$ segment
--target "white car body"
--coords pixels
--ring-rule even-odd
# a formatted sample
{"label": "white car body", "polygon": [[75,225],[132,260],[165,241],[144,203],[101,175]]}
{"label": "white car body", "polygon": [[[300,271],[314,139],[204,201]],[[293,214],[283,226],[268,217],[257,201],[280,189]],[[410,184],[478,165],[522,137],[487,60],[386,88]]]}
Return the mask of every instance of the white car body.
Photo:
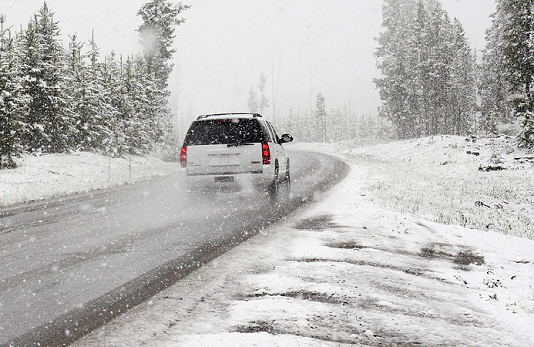
{"label": "white car body", "polygon": [[293,140],[288,133],[278,137],[271,123],[258,114],[246,113],[229,113],[199,116],[191,125],[185,138],[181,153],[181,162],[186,171],[187,180],[189,184],[189,190],[195,190],[218,189],[232,187],[244,189],[253,187],[261,190],[276,193],[280,182],[285,182],[288,187],[290,183],[290,170],[289,159],[282,144]]}

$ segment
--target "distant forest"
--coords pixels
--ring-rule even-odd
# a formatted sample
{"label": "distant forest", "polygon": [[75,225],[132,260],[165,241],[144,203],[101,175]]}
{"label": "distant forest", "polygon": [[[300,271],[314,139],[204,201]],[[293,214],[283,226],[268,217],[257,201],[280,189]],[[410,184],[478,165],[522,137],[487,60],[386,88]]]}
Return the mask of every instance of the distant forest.
{"label": "distant forest", "polygon": [[15,159],[24,152],[37,153],[60,153],[75,150],[92,151],[112,156],[124,156],[130,154],[147,154],[158,145],[172,145],[174,134],[171,112],[168,107],[168,79],[172,69],[171,59],[174,52],[172,48],[175,28],[184,21],[178,15],[189,7],[181,4],[175,5],[166,0],[152,0],[141,7],[138,14],[144,22],[137,30],[144,50],[142,54],[127,57],[117,56],[113,52],[101,58],[97,43],[92,37],[87,46],[75,36],[71,36],[66,50],[59,41],[60,30],[58,23],[54,21],[54,14],[45,3],[22,32],[14,32],[6,26],[6,17],[0,14],[0,168],[11,168],[17,165]]}
{"label": "distant forest", "polygon": [[[277,121],[299,138],[309,141],[330,141],[351,140],[357,142],[390,139],[408,139],[434,135],[491,136],[503,134],[517,136],[518,147],[534,148],[534,100],[532,91],[534,71],[534,10],[530,0],[498,0],[496,13],[492,17],[492,26],[486,30],[486,48],[478,53],[470,47],[462,25],[457,19],[451,19],[438,0],[384,0],[382,10],[382,31],[377,38],[378,47],[375,53],[377,66],[382,75],[374,80],[382,101],[378,117],[354,114],[348,105],[341,109],[327,109],[324,95],[318,93],[314,109],[301,111],[290,109],[289,116]],[[262,74],[259,85],[260,97],[252,86],[248,101],[251,113],[269,105],[264,96],[264,78]]]}
{"label": "distant forest", "polygon": [[438,0],[383,0],[383,30],[378,38],[379,47],[376,52],[377,65],[383,76],[374,80],[379,90],[383,105],[379,111],[380,116],[392,122],[397,137],[402,139],[441,134],[472,135],[481,133],[497,135],[514,125],[512,133],[517,134],[518,146],[530,148],[534,147],[534,100],[533,96],[534,58],[534,10],[531,0],[498,0],[496,12],[492,17],[492,26],[485,31],[487,44],[480,58],[469,46],[461,23],[456,19],[450,19]]}

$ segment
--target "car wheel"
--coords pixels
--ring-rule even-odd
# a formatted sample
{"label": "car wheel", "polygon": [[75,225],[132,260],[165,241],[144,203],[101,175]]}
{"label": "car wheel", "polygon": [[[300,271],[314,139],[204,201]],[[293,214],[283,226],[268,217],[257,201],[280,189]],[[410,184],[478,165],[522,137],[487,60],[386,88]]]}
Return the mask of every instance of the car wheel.
{"label": "car wheel", "polygon": [[269,195],[271,198],[275,198],[278,195],[280,183],[278,178],[279,170],[278,165],[276,165],[275,170],[275,172],[273,180],[270,185],[268,191]]}
{"label": "car wheel", "polygon": [[292,189],[291,188],[291,184],[290,169],[289,159],[288,158],[286,169],[286,171],[284,179],[285,182],[284,182],[287,189],[288,190]]}

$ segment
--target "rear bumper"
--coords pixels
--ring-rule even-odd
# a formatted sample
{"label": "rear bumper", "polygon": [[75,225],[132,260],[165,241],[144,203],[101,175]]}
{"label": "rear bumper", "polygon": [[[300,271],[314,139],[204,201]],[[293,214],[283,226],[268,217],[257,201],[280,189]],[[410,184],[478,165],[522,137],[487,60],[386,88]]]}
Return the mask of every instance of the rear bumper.
{"label": "rear bumper", "polygon": [[267,172],[261,172],[257,173],[249,173],[231,174],[229,173],[213,175],[214,174],[206,175],[196,175],[186,174],[186,181],[188,186],[188,190],[194,191],[213,190],[236,190],[245,191],[255,189],[266,189],[272,182],[274,173],[269,175]]}

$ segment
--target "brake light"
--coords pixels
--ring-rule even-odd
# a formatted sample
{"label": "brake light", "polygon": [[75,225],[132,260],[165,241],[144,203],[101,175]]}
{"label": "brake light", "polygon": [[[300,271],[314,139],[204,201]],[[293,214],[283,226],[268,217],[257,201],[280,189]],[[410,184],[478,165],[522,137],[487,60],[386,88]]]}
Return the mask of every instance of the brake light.
{"label": "brake light", "polygon": [[182,168],[183,168],[187,167],[187,148],[188,147],[184,146],[181,148],[180,157],[180,163]]}
{"label": "brake light", "polygon": [[263,143],[262,146],[262,156],[263,164],[265,165],[270,164],[271,158],[270,149],[268,143]]}

